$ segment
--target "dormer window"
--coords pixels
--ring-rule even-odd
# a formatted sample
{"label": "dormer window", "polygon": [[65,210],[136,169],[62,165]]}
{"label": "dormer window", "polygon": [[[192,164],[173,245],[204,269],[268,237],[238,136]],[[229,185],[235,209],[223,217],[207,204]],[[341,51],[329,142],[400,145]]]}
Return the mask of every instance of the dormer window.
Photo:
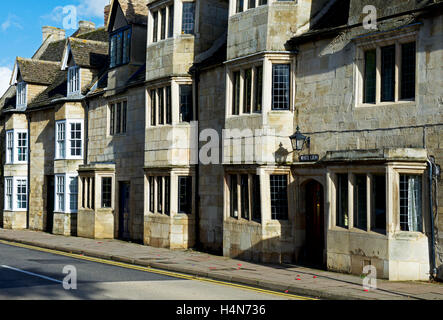
{"label": "dormer window", "polygon": [[21,82],[17,84],[17,88],[16,101],[17,107],[25,107],[27,104],[27,85],[25,82]]}
{"label": "dormer window", "polygon": [[76,66],[68,68],[68,95],[70,95],[81,92],[80,91],[80,68]]}
{"label": "dormer window", "polygon": [[128,64],[130,60],[130,55],[131,33],[131,28],[125,28],[125,29],[117,31],[111,34],[110,39],[110,68],[116,67],[121,65]]}

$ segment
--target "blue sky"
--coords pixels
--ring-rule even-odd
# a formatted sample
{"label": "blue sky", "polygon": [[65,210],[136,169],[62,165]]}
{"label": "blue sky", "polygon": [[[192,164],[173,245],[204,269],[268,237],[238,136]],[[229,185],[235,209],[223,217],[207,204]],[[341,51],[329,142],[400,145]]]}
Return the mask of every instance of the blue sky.
{"label": "blue sky", "polygon": [[[77,20],[86,20],[95,22],[97,26],[103,26],[103,7],[110,2],[107,0],[16,0],[14,1],[2,1],[2,9],[0,12],[0,40],[0,97],[8,85],[10,73],[13,67],[16,56],[30,58],[41,44],[42,40],[41,27],[47,25],[62,28],[66,27],[63,22],[70,21],[66,19],[68,14],[63,12],[63,8],[67,8],[67,13],[74,7],[77,14]],[[75,30],[66,30],[69,37]]]}

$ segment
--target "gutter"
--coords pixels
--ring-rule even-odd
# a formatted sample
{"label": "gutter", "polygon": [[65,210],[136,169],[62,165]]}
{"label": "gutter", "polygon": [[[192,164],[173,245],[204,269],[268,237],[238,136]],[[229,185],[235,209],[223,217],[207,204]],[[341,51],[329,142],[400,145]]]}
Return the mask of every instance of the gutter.
{"label": "gutter", "polygon": [[30,173],[31,168],[30,164],[31,154],[31,142],[30,144],[31,136],[31,115],[26,113],[28,131],[27,140],[28,140],[27,144],[28,144],[27,165],[27,202],[26,225],[26,229],[29,229],[30,225],[30,201],[31,171]]}
{"label": "gutter", "polygon": [[427,160],[429,173],[428,179],[429,183],[429,211],[431,227],[431,236],[430,245],[431,249],[430,260],[430,278],[434,281],[437,275],[437,270],[435,260],[436,260],[435,245],[435,227],[434,216],[433,193],[433,182],[434,172],[437,172],[437,170],[434,171],[435,161],[433,157],[429,157]]}

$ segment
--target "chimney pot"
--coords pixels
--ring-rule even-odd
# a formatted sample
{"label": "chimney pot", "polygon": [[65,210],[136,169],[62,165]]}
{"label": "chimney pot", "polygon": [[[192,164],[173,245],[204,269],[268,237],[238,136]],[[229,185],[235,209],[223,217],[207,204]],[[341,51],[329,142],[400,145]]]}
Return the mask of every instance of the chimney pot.
{"label": "chimney pot", "polygon": [[62,40],[65,38],[66,34],[65,30],[54,27],[48,26],[43,26],[42,29],[42,39],[44,43],[51,35],[51,40],[49,41],[53,42],[57,41]]}
{"label": "chimney pot", "polygon": [[95,30],[95,28],[96,26],[94,22],[88,21],[79,21],[78,26],[79,30],[84,31]]}

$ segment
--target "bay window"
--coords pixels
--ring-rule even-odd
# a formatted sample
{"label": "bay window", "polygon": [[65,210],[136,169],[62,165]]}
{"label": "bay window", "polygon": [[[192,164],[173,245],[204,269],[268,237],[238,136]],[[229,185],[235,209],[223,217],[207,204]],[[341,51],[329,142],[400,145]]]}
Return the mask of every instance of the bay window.
{"label": "bay window", "polygon": [[157,7],[153,10],[151,14],[152,18],[152,43],[158,42],[159,40],[163,40],[167,38],[172,38],[174,33],[174,5],[161,5],[161,7]]}
{"label": "bay window", "polygon": [[56,212],[63,213],[76,213],[78,209],[78,178],[76,174],[55,174],[55,203],[54,207]]}
{"label": "bay window", "polygon": [[4,209],[10,211],[23,211],[27,210],[27,201],[28,197],[27,182],[27,177],[5,177],[4,200]]}
{"label": "bay window", "polygon": [[162,125],[166,124],[171,126],[172,122],[172,107],[171,86],[166,86],[168,87],[163,87],[155,89],[150,90],[150,104],[151,122],[151,126]]}
{"label": "bay window", "polygon": [[274,64],[272,68],[272,110],[289,110],[290,106],[290,64]]}
{"label": "bay window", "polygon": [[14,130],[10,130],[6,132],[6,164],[20,164],[27,163],[28,157],[28,134],[27,130],[16,129]]}
{"label": "bay window", "polygon": [[243,69],[232,71],[231,76],[232,82],[232,106],[231,111],[232,115],[248,114],[255,113],[262,113],[263,85],[263,65],[251,65],[250,67]]}
{"label": "bay window", "polygon": [[271,214],[273,220],[288,220],[288,175],[271,175],[270,178],[271,207]]}
{"label": "bay window", "polygon": [[253,174],[231,174],[228,176],[230,207],[230,216],[237,219],[239,218],[260,223],[261,219],[260,176]]}
{"label": "bay window", "polygon": [[178,179],[178,213],[188,214],[192,214],[192,177],[188,176],[179,176]]}
{"label": "bay window", "polygon": [[192,85],[181,85],[180,84],[179,89],[180,115],[180,122],[191,122],[193,119],[193,98]]}
{"label": "bay window", "polygon": [[170,176],[148,176],[148,190],[149,198],[148,202],[149,206],[149,212],[154,213],[170,215],[170,205],[171,189]]}
{"label": "bay window", "polygon": [[422,214],[422,176],[418,175],[411,175],[401,174],[400,177],[400,229],[403,231],[410,231],[421,232],[423,231]]}
{"label": "bay window", "polygon": [[101,191],[102,199],[102,203],[101,207],[104,208],[111,208],[112,206],[112,178],[110,177],[102,177],[102,193]]}
{"label": "bay window", "polygon": [[83,129],[83,120],[63,120],[61,121],[57,121],[56,126],[56,160],[67,159],[81,159],[83,155],[83,140],[84,136]]}

